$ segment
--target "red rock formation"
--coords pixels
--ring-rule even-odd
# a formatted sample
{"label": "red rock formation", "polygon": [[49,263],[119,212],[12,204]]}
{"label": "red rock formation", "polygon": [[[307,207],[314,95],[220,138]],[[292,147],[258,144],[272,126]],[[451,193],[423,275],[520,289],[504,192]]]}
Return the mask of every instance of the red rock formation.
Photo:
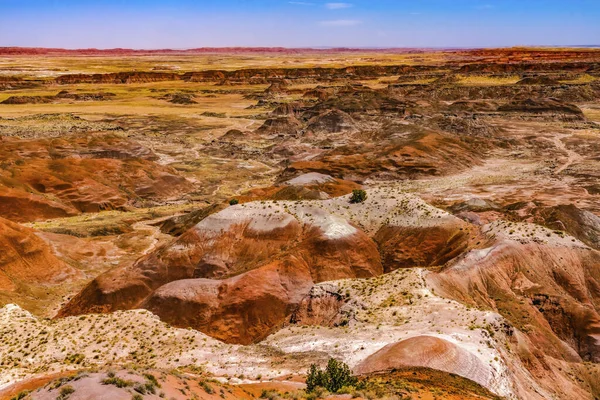
{"label": "red rock formation", "polygon": [[467,304],[497,311],[522,331],[529,332],[532,342],[548,356],[569,361],[580,362],[584,360],[600,362],[600,346],[597,339],[600,333],[600,252],[591,249],[579,242],[551,231],[541,236],[551,243],[544,244],[542,239],[535,240],[529,239],[510,240],[500,237],[486,248],[470,251],[453,262],[442,272],[428,275],[428,280],[442,296],[453,298]]}
{"label": "red rock formation", "polygon": [[0,154],[8,167],[0,171],[0,215],[18,221],[28,221],[73,215],[83,212],[96,212],[104,210],[125,209],[138,199],[161,201],[180,196],[190,188],[189,183],[174,170],[154,163],[156,155],[146,148],[138,144],[103,135],[101,140],[92,136],[83,138],[74,136],[67,139],[43,139],[23,140],[8,138],[0,143]]}
{"label": "red rock formation", "polygon": [[345,278],[372,277],[383,273],[377,246],[367,235],[345,222],[326,215],[322,215],[331,225],[313,225],[310,218],[299,220],[279,206],[260,207],[258,202],[250,206],[238,205],[209,216],[170,245],[143,258],[132,268],[112,271],[96,279],[61,311],[61,316],[100,311],[110,311],[144,306],[176,326],[191,326],[227,342],[248,343],[261,339],[286,320],[314,283]]}
{"label": "red rock formation", "polygon": [[367,374],[382,371],[414,367],[424,367],[451,373],[468,378],[484,386],[488,385],[491,375],[490,369],[479,359],[474,355],[454,344],[443,339],[430,336],[417,336],[385,347],[369,357],[356,367],[355,371],[360,374]]}
{"label": "red rock formation", "polygon": [[76,270],[68,266],[57,258],[47,244],[41,239],[36,236],[34,231],[0,217],[0,265],[0,291],[11,291],[16,290],[19,284],[41,284],[50,285],[59,283],[77,274]]}

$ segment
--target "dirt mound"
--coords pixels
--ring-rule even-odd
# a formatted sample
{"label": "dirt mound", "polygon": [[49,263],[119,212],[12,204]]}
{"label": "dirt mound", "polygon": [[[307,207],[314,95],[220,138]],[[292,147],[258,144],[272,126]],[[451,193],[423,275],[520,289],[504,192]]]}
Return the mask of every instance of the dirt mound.
{"label": "dirt mound", "polygon": [[277,117],[281,117],[294,116],[296,113],[295,109],[296,107],[294,104],[290,103],[285,103],[278,105],[271,113],[271,115]]}
{"label": "dirt mound", "polygon": [[307,173],[288,180],[283,180],[274,186],[252,190],[239,197],[239,200],[246,202],[260,200],[321,200],[346,195],[350,193],[355,189],[361,189],[360,185],[354,182],[334,178],[328,175],[316,173]]}
{"label": "dirt mound", "polygon": [[54,96],[12,96],[4,100],[0,104],[12,105],[33,104],[43,104],[52,103],[54,99]]}
{"label": "dirt mound", "polygon": [[206,218],[172,244],[143,258],[132,268],[112,271],[96,279],[61,311],[61,316],[100,311],[109,311],[127,308],[146,307],[168,322],[178,326],[191,326],[223,341],[247,344],[263,338],[287,319],[315,282],[353,277],[368,277],[382,274],[382,269],[376,245],[368,236],[342,219],[317,209],[294,216],[275,203],[263,207],[260,203],[248,203],[229,208]]}
{"label": "dirt mound", "polygon": [[70,74],[62,75],[54,79],[53,83],[60,85],[85,84],[120,84],[143,83],[180,80],[182,76],[176,73],[160,72],[125,71],[125,72],[98,74]]}
{"label": "dirt mound", "polygon": [[55,99],[69,99],[77,101],[105,101],[110,100],[116,96],[116,94],[108,92],[88,93],[73,93],[66,91],[60,91],[55,97]]}
{"label": "dirt mound", "polygon": [[518,85],[555,85],[559,84],[559,81],[551,77],[544,75],[539,75],[537,76],[526,77],[515,83]]}
{"label": "dirt mound", "polygon": [[329,97],[308,110],[309,115],[315,116],[331,110],[338,110],[348,114],[359,113],[394,113],[396,116],[405,114],[407,109],[415,106],[414,103],[391,96],[385,91],[380,91],[358,86],[347,86],[337,91],[336,96]]}
{"label": "dirt mound", "polygon": [[11,118],[0,118],[0,136],[7,137],[15,137],[23,139],[48,138],[55,137],[68,136],[80,133],[107,132],[122,131],[122,127],[114,122],[100,121],[90,121],[70,113],[64,114],[37,114]]}
{"label": "dirt mound", "polygon": [[358,144],[350,144],[346,146],[334,149],[310,161],[300,161],[292,163],[284,172],[284,176],[293,176],[304,173],[316,172],[360,182],[368,178],[375,179],[414,179],[419,177],[451,174],[467,167],[477,164],[482,156],[482,146],[480,142],[475,146],[453,135],[432,131],[426,131],[413,134],[400,138],[376,143],[370,142]]}
{"label": "dirt mound", "polygon": [[[575,237],[593,248],[600,250],[600,217],[588,211],[583,210],[572,204],[561,205],[550,207],[537,207],[529,211],[526,215],[526,219],[547,227],[556,231],[563,231]],[[515,209],[510,215],[515,215],[515,211],[519,212]]]}
{"label": "dirt mound", "polygon": [[184,105],[197,104],[197,101],[194,100],[194,95],[189,93],[188,93],[178,92],[180,93],[175,93],[166,95],[160,98],[162,99],[171,102],[169,103]]}
{"label": "dirt mound", "polygon": [[276,80],[278,81],[273,81],[269,87],[265,90],[265,94],[272,96],[275,95],[283,95],[287,93],[288,89],[289,89],[288,84],[285,80]]}
{"label": "dirt mound", "polygon": [[432,227],[425,227],[383,226],[374,237],[379,247],[386,272],[402,268],[426,267],[443,265],[461,254],[469,248],[469,237],[467,225],[458,220]]}
{"label": "dirt mound", "polygon": [[556,98],[566,102],[585,102],[600,99],[600,90],[596,83],[583,84],[539,85],[481,85],[422,85],[398,84],[390,85],[389,91],[396,97],[401,97],[415,101],[423,100],[446,101],[484,100],[503,101],[511,101],[516,99],[525,100],[531,98],[537,99],[550,98]]}
{"label": "dirt mound", "polygon": [[454,213],[467,212],[477,212],[496,211],[500,210],[500,206],[489,200],[473,197],[465,201],[458,202],[449,207],[449,210]]}
{"label": "dirt mound", "polygon": [[460,81],[459,77],[453,74],[449,74],[441,77],[432,82],[432,85],[439,85],[437,86],[446,85],[455,85],[459,83]]}
{"label": "dirt mound", "polygon": [[51,285],[59,283],[77,275],[77,271],[68,266],[57,258],[52,251],[49,245],[37,236],[34,231],[0,217],[0,247],[2,251],[0,255],[0,291],[14,291],[22,285],[33,285],[38,284]]}
{"label": "dirt mound", "polygon": [[222,135],[219,139],[219,140],[224,141],[230,141],[235,142],[241,140],[242,140],[246,137],[245,133],[239,130],[235,129],[227,131],[223,136]]}
{"label": "dirt mound", "polygon": [[[22,140],[11,138],[0,142],[0,153],[11,168],[0,170],[0,187],[4,201],[0,203],[0,215],[18,221],[28,221],[76,214],[82,212],[95,212],[105,210],[126,209],[141,201],[158,202],[180,196],[190,188],[190,183],[171,168],[161,166],[152,161],[158,157],[148,149],[136,143],[108,135],[90,135],[83,138]],[[15,209],[15,204],[22,208]]]}
{"label": "dirt mound", "polygon": [[385,347],[365,360],[354,369],[360,374],[367,374],[382,371],[415,367],[425,367],[450,373],[465,377],[483,386],[487,385],[491,377],[489,368],[476,356],[464,349],[443,339],[430,336],[417,336]]}
{"label": "dirt mound", "polygon": [[46,104],[56,102],[63,99],[68,99],[78,101],[106,101],[116,96],[115,94],[106,92],[92,93],[71,93],[67,91],[62,91],[54,96],[12,96],[0,103],[1,104]]}
{"label": "dirt mound", "polygon": [[273,118],[266,120],[262,126],[258,130],[258,132],[264,134],[291,135],[295,135],[299,132],[302,127],[302,123],[297,119],[293,116],[283,117]]}
{"label": "dirt mound", "polygon": [[500,313],[519,329],[528,333],[537,347],[543,349],[548,356],[579,362],[586,360],[597,362],[600,358],[600,348],[596,339],[600,333],[600,316],[598,309],[600,294],[596,289],[600,270],[600,253],[561,232],[556,232],[534,225],[497,221],[482,228],[486,235],[495,240],[483,249],[472,250],[450,263],[447,269],[440,273],[427,276],[437,293],[473,305],[490,308]]}
{"label": "dirt mound", "polygon": [[317,134],[324,133],[324,134],[331,133],[352,133],[358,131],[356,124],[350,115],[339,110],[329,110],[313,118],[308,121],[307,130]]}
{"label": "dirt mound", "polygon": [[305,92],[304,91],[303,98],[315,98],[318,100],[322,101],[327,99],[331,96],[333,95],[332,90],[322,89],[317,88],[315,89],[309,90]]}
{"label": "dirt mound", "polygon": [[340,312],[346,301],[344,297],[335,286],[329,287],[325,284],[321,284],[313,287],[308,295],[304,297],[290,319],[291,323],[299,325],[312,326],[323,326],[334,327],[348,323],[343,318]]}
{"label": "dirt mound", "polygon": [[449,110],[456,112],[491,112],[496,111],[498,106],[495,102],[491,101],[475,100],[477,101],[457,101],[453,103],[449,106]]}
{"label": "dirt mound", "polygon": [[223,204],[216,204],[194,211],[184,214],[184,215],[172,217],[161,222],[159,226],[162,232],[174,236],[180,236],[207,217],[212,214],[223,210],[226,206]]}
{"label": "dirt mound", "polygon": [[573,104],[563,102],[557,99],[550,98],[546,99],[533,99],[529,99],[513,101],[499,107],[498,111],[503,112],[545,115],[556,116],[564,118],[583,120],[585,118],[581,109]]}
{"label": "dirt mound", "polygon": [[[473,116],[470,118],[461,116],[445,115],[439,115],[441,116],[436,116],[427,121],[427,123],[430,127],[460,136],[469,136],[483,138],[495,138],[502,130],[492,125],[484,119]],[[485,147],[489,146],[489,143],[482,141],[480,146]]]}

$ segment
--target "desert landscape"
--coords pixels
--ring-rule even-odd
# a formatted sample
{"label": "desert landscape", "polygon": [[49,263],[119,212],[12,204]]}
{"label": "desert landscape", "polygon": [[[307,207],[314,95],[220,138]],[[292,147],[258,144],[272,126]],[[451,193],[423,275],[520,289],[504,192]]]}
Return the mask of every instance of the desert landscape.
{"label": "desert landscape", "polygon": [[600,50],[591,48],[379,49],[206,48],[185,50],[80,50],[5,47],[0,50],[0,399],[460,399],[600,399]]}

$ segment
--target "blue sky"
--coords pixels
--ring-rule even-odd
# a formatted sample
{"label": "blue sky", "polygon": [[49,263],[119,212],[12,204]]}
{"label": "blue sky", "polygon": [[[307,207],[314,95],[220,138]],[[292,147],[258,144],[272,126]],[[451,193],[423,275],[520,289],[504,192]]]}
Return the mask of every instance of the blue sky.
{"label": "blue sky", "polygon": [[328,1],[306,0],[221,0],[217,1],[193,0],[0,0],[0,46],[26,46],[80,48],[94,47],[99,48],[186,48],[212,46],[275,46],[296,47],[337,46],[360,47],[494,47],[520,45],[600,45],[600,0],[367,0]]}

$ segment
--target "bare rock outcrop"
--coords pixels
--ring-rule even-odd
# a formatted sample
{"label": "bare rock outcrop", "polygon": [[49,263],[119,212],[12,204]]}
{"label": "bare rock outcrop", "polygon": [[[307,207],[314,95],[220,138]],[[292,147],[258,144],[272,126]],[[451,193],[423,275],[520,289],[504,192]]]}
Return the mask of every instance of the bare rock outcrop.
{"label": "bare rock outcrop", "polygon": [[356,367],[355,371],[360,374],[365,374],[396,369],[415,367],[424,367],[451,373],[465,377],[484,386],[488,385],[491,375],[490,369],[476,356],[455,344],[440,338],[429,336],[417,336],[387,346],[369,357]]}

